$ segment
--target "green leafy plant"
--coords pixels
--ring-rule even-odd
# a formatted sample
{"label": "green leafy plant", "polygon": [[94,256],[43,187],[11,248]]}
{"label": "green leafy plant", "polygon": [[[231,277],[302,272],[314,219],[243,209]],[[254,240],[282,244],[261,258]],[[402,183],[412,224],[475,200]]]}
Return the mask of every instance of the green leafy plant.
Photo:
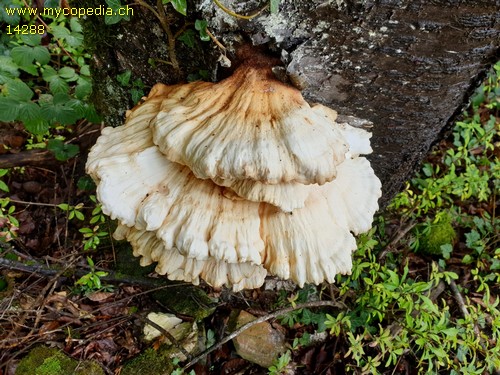
{"label": "green leafy plant", "polygon": [[[16,237],[17,230],[19,227],[19,223],[14,214],[16,208],[11,203],[9,198],[0,198],[0,241],[6,242],[11,240]],[[0,192],[9,192],[9,188],[7,184],[1,179],[0,180]],[[4,177],[10,171],[7,169],[0,169],[0,178]]]}
{"label": "green leafy plant", "polygon": [[84,214],[81,211],[84,207],[83,203],[80,203],[75,206],[70,205],[66,203],[62,203],[58,205],[57,206],[57,207],[64,211],[68,212],[68,220],[71,220],[75,218],[81,221],[83,221],[85,218]]}
{"label": "green leafy plant", "polygon": [[108,7],[112,10],[112,14],[105,14],[105,24],[112,25],[118,23],[122,21],[130,21],[130,14],[127,7],[122,4],[120,0],[105,0]]}
{"label": "green leafy plant", "polygon": [[162,3],[165,4],[171,3],[174,9],[178,12],[184,16],[188,15],[187,14],[187,1],[185,0],[162,0]]}
{"label": "green leafy plant", "polygon": [[18,228],[19,228],[19,223],[15,216],[13,216],[15,211],[15,206],[10,204],[10,199],[6,198],[0,198],[0,241],[6,242],[11,240],[16,237]]}
{"label": "green leafy plant", "polygon": [[[103,287],[101,280],[101,278],[107,276],[109,273],[102,271],[96,271],[94,261],[89,257],[87,257],[87,262],[90,268],[90,272],[86,274],[76,281],[74,285],[78,286],[80,291],[86,294],[102,289]],[[109,290],[109,287],[105,288]]]}
{"label": "green leafy plant", "polygon": [[132,100],[136,105],[144,95],[144,84],[140,78],[131,81],[131,77],[132,71],[128,70],[116,76],[116,78],[122,87],[128,88],[131,95]]}
{"label": "green leafy plant", "polygon": [[79,229],[79,232],[83,234],[84,240],[84,250],[95,250],[100,243],[101,243],[101,239],[107,237],[110,233],[106,230],[102,229],[104,223],[106,223],[106,216],[102,213],[102,209],[101,205],[97,201],[95,195],[91,195],[90,200],[95,204],[95,208],[93,209],[91,214],[92,216],[89,222],[93,226],[92,228],[86,227]]}
{"label": "green leafy plant", "polygon": [[208,41],[210,40],[210,36],[208,34],[207,30],[208,22],[205,20],[196,20],[195,23],[195,29],[199,32],[199,36],[202,41]]}
{"label": "green leafy plant", "polygon": [[[179,368],[180,363],[180,359],[178,358],[173,358],[172,361],[173,366],[174,364],[174,368],[172,372],[171,371],[171,375],[185,375],[185,374],[184,370],[180,367]],[[193,370],[192,370],[186,375],[196,375],[195,371]]]}
{"label": "green leafy plant", "polygon": [[[297,325],[309,325],[311,324],[315,326],[320,333],[325,330],[324,322],[325,320],[325,314],[321,312],[313,312],[312,310],[305,308],[301,308],[293,311],[285,315],[279,317],[281,324],[287,325],[291,328]],[[276,307],[290,305],[294,306],[298,303],[303,303],[319,299],[315,286],[307,285],[295,294],[288,296],[286,292],[282,291],[280,294]]]}
{"label": "green leafy plant", "polygon": [[271,375],[277,375],[284,374],[284,372],[289,365],[291,361],[291,353],[289,350],[279,356],[274,362],[273,360],[273,365],[268,368],[268,374]]}
{"label": "green leafy plant", "polygon": [[[99,120],[93,107],[85,101],[92,89],[87,61],[91,56],[84,52],[82,45],[83,37],[82,30],[77,18],[66,19],[63,15],[58,18],[47,16],[49,21],[46,30],[53,42],[48,44],[42,42],[42,34],[12,34],[0,40],[0,50],[6,51],[0,57],[0,120],[5,122],[20,121],[30,133],[40,136],[57,127],[70,125],[83,118],[93,122]],[[24,22],[34,23],[26,14]]]}
{"label": "green leafy plant", "polygon": [[61,139],[50,139],[47,145],[47,149],[53,152],[57,160],[61,161],[65,161],[75,156],[79,153],[79,147],[76,145],[64,143]]}
{"label": "green leafy plant", "polygon": [[[0,190],[1,190],[5,192],[9,192],[9,189],[6,183],[0,179]],[[6,175],[9,171],[8,169],[0,169],[0,178]]]}

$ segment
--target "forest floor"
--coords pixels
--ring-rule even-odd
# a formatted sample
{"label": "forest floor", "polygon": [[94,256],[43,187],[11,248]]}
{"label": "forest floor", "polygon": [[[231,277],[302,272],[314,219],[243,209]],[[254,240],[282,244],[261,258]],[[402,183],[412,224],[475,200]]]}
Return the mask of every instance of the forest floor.
{"label": "forest floor", "polygon": [[[308,285],[301,289],[290,283],[269,279],[261,289],[238,292],[169,282],[154,273],[154,268],[140,267],[127,244],[115,242],[111,236],[115,224],[103,215],[95,198],[95,187],[84,171],[86,154],[101,130],[89,120],[94,115],[81,103],[86,91],[63,97],[66,85],[70,91],[75,81],[85,91],[85,63],[75,60],[79,69],[59,71],[57,76],[42,75],[53,95],[49,107],[65,126],[54,127],[46,137],[42,122],[20,121],[17,115],[0,123],[0,375],[93,373],[116,374],[262,374],[415,374],[424,372],[454,374],[492,374],[500,371],[500,237],[499,194],[500,178],[500,62],[471,99],[471,105],[441,142],[434,147],[420,170],[386,210],[376,216],[373,230],[359,238],[352,275],[338,276],[336,284]],[[282,338],[283,346],[274,362],[261,366],[239,356],[233,340],[226,340],[242,310],[268,323],[258,345],[274,345],[270,336]],[[188,334],[172,338],[170,329],[160,329],[161,336],[145,341],[144,325],[153,325],[151,313],[172,313],[188,325]],[[10,88],[11,100],[26,101],[26,87],[36,93],[33,82],[24,88],[14,76],[2,82]],[[71,112],[78,105],[84,119],[70,122]],[[253,338],[242,333],[239,346],[251,345]],[[28,48],[45,47],[42,41],[23,41]],[[78,34],[78,25],[72,25],[68,33]],[[195,356],[208,347],[202,358]],[[60,351],[46,351],[44,347],[56,348]],[[67,357],[78,361],[68,364]],[[27,357],[36,348],[35,357]]]}

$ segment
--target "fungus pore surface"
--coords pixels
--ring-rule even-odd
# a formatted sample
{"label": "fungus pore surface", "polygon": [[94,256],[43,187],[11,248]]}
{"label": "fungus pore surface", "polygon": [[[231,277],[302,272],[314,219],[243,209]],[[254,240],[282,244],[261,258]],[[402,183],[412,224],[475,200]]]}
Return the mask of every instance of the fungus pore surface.
{"label": "fungus pore surface", "polygon": [[143,266],[157,261],[156,271],[173,280],[182,280],[198,284],[201,278],[214,287],[229,286],[236,290],[261,287],[267,274],[293,280],[302,287],[306,283],[333,282],[335,275],[349,273],[352,267],[351,254],[356,247],[354,235],[369,230],[381,193],[381,184],[366,159],[359,155],[371,153],[370,133],[345,123],[336,123],[336,111],[318,104],[309,106],[298,90],[273,78],[269,64],[244,64],[230,77],[218,83],[197,82],[169,86],[156,84],[144,102],[128,112],[125,125],[115,128],[105,128],[89,154],[86,169],[97,185],[97,195],[104,213],[119,222],[114,238],[128,240]]}

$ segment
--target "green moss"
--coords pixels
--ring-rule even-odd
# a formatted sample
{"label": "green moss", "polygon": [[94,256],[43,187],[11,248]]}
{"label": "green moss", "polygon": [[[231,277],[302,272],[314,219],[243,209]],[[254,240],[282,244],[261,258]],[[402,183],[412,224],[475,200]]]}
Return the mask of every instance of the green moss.
{"label": "green moss", "polygon": [[144,375],[153,375],[170,374],[173,370],[173,365],[167,351],[163,350],[163,346],[158,350],[156,351],[150,348],[146,350],[138,356],[127,363],[123,368],[120,375],[135,375],[139,374]]}
{"label": "green moss", "polygon": [[214,303],[202,289],[198,287],[192,286],[181,285],[157,291],[153,293],[153,297],[169,308],[172,311],[177,314],[190,316],[199,321],[211,315],[215,309]]}
{"label": "green moss", "polygon": [[156,264],[144,267],[140,265],[140,258],[133,255],[132,249],[129,243],[123,241],[114,244],[116,252],[116,273],[126,275],[137,277],[145,277],[154,271]]}
{"label": "green moss", "polygon": [[96,362],[92,361],[86,361],[80,362],[68,357],[59,350],[55,348],[49,348],[44,346],[40,346],[35,348],[25,357],[20,362],[16,370],[15,375],[104,375],[104,372]]}
{"label": "green moss", "polygon": [[456,238],[456,233],[452,225],[452,221],[450,215],[447,214],[440,217],[437,223],[430,225],[428,231],[423,231],[421,239],[421,248],[424,252],[435,255],[443,255],[443,252],[441,246],[453,243]]}
{"label": "green moss", "polygon": [[[138,374],[145,375],[164,375],[171,374],[175,367],[172,361],[176,358],[182,360],[186,359],[176,346],[170,344],[167,341],[156,350],[149,348],[139,355],[125,364],[121,371],[120,375],[134,375]],[[178,325],[169,331],[179,344],[187,353],[194,353],[201,349],[199,345],[199,331],[196,323],[185,322]]]}

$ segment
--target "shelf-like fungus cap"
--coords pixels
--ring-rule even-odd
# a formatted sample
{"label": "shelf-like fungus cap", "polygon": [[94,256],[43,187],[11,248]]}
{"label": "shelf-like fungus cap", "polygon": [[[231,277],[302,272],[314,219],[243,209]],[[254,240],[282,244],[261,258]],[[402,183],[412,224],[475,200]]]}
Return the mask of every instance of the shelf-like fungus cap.
{"label": "shelf-like fungus cap", "polygon": [[228,284],[235,290],[260,287],[267,273],[291,279],[300,285],[334,280],[335,274],[351,272],[351,252],[357,247],[353,234],[369,230],[380,193],[380,184],[367,160],[359,155],[371,152],[368,132],[335,121],[337,113],[324,106],[307,104],[297,90],[273,79],[268,72],[268,67],[244,65],[231,77],[218,84],[200,82],[174,86],[156,85],[145,102],[130,111],[124,125],[116,128],[105,128],[88,156],[87,171],[97,183],[97,196],[105,213],[120,223],[114,237],[128,240],[144,266],[157,261],[157,272],[172,279],[198,283],[200,278],[217,287]]}
{"label": "shelf-like fungus cap", "polygon": [[208,284],[214,287],[229,286],[235,291],[258,288],[263,284],[267,272],[262,265],[256,265],[249,262],[235,263],[230,263],[210,257],[204,260],[189,258],[181,254],[174,248],[167,249],[163,242],[156,237],[154,232],[143,231],[121,225],[117,229],[114,234],[115,239],[125,239],[131,243],[134,255],[141,257],[141,266],[147,266],[156,262],[156,273],[166,275],[170,280],[185,281],[198,285],[201,279],[205,280]]}
{"label": "shelf-like fungus cap", "polygon": [[348,146],[340,131],[324,116],[313,109],[303,98],[298,90],[273,78],[270,65],[258,61],[251,64],[245,64],[236,70],[232,76],[218,83],[189,83],[190,92],[186,95],[171,95],[163,101],[160,111],[151,126],[154,142],[169,160],[189,167],[196,177],[203,179],[252,180],[270,184],[297,182],[303,184],[322,184],[335,178],[337,165],[343,161]]}

